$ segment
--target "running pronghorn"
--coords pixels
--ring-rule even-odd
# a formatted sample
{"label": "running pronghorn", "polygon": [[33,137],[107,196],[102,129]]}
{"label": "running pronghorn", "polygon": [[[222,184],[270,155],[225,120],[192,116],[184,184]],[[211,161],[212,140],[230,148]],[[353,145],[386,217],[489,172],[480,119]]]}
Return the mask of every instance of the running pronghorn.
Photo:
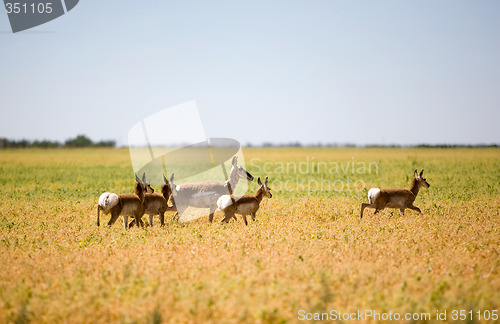
{"label": "running pronghorn", "polygon": [[421,212],[419,208],[413,205],[420,188],[421,187],[429,188],[429,185],[423,175],[424,170],[421,171],[419,175],[416,169],[414,172],[414,178],[410,189],[387,189],[371,188],[368,192],[368,197],[369,203],[362,203],[361,208],[361,219],[363,216],[363,212],[366,207],[375,209],[374,215],[385,208],[396,208],[400,210],[401,215],[404,215],[404,210],[407,208]]}
{"label": "running pronghorn", "polygon": [[[144,214],[149,215],[149,223],[152,228],[153,224],[153,215],[159,215],[160,222],[161,226],[165,226],[164,219],[164,212],[171,210],[175,210],[175,207],[167,205],[172,192],[170,185],[164,174],[163,175],[164,184],[161,189],[161,193],[151,193],[147,192],[145,195],[145,210]],[[135,219],[129,223],[129,227],[135,226]],[[142,226],[142,219],[141,224]]]}
{"label": "running pronghorn", "polygon": [[215,211],[217,208],[217,199],[223,195],[232,194],[234,191],[240,179],[246,179],[249,181],[253,181],[254,177],[242,167],[237,164],[237,158],[235,155],[232,160],[232,167],[227,181],[223,182],[211,181],[207,181],[192,183],[188,183],[177,185],[173,184],[173,176],[172,174],[170,186],[173,188],[173,202],[177,211],[176,215],[180,218],[184,212],[189,206],[199,208],[210,208],[209,218],[209,222],[212,222]]}
{"label": "running pronghorn", "polygon": [[111,213],[111,218],[107,225],[110,226],[114,224],[120,215],[123,215],[124,227],[128,229],[128,215],[133,217],[138,224],[144,213],[145,209],[144,203],[146,187],[145,174],[143,174],[143,180],[140,180],[135,173],[136,186],[134,194],[118,194],[106,192],[100,196],[97,211],[97,226],[100,226],[100,211],[102,210],[105,215]]}
{"label": "running pronghorn", "polygon": [[217,201],[218,208],[224,212],[224,218],[221,222],[228,222],[232,218],[236,219],[235,214],[240,214],[243,218],[246,226],[248,224],[246,216],[249,214],[254,222],[257,210],[258,211],[261,202],[264,196],[270,198],[272,197],[271,190],[268,186],[268,180],[267,176],[263,185],[259,176],[258,180],[259,188],[255,195],[222,195]]}

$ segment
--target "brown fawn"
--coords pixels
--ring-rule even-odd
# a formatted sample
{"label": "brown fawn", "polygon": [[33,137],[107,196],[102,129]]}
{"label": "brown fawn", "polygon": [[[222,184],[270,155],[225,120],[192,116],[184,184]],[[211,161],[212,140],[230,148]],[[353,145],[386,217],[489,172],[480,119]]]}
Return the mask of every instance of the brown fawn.
{"label": "brown fawn", "polygon": [[228,222],[232,218],[236,219],[235,214],[240,214],[243,218],[246,226],[248,224],[246,216],[249,214],[254,222],[257,210],[258,211],[261,202],[264,196],[270,198],[272,197],[271,190],[268,186],[268,180],[267,176],[263,185],[259,176],[258,180],[259,188],[255,195],[222,195],[217,201],[218,209],[222,210],[225,216],[221,222]]}
{"label": "brown fawn", "polygon": [[402,216],[404,214],[404,210],[407,208],[421,212],[419,208],[413,205],[420,188],[421,187],[429,188],[429,184],[423,176],[424,169],[422,170],[419,175],[416,169],[414,172],[414,178],[410,189],[387,189],[371,188],[368,192],[368,197],[369,203],[362,203],[361,208],[361,219],[363,216],[363,212],[365,208],[374,208],[375,210],[374,215],[385,208],[398,208]]}
{"label": "brown fawn", "polygon": [[118,194],[106,192],[100,196],[97,211],[97,226],[100,226],[100,210],[105,214],[111,213],[111,218],[107,225],[110,226],[114,224],[120,215],[123,215],[124,227],[128,229],[128,215],[133,217],[138,224],[145,211],[145,204],[144,206],[146,186],[145,173],[141,181],[135,173],[136,186],[134,194]]}
{"label": "brown fawn", "polygon": [[[172,192],[170,185],[164,174],[163,175],[164,184],[161,189],[161,193],[154,193],[146,192],[145,197],[145,210],[144,214],[149,215],[149,223],[152,228],[153,224],[153,215],[159,215],[160,222],[161,226],[165,225],[164,219],[164,215],[166,211],[175,210],[175,207],[167,205]],[[136,224],[135,219],[129,223],[129,228]],[[142,219],[141,224],[142,226]]]}

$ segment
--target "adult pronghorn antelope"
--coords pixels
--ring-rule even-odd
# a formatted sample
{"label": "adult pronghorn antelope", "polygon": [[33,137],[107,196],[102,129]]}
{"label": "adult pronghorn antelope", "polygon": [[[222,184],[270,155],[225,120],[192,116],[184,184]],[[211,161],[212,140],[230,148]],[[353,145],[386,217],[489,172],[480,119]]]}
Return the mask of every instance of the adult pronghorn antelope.
{"label": "adult pronghorn antelope", "polygon": [[118,194],[106,192],[100,196],[97,211],[97,226],[100,226],[100,211],[102,210],[105,215],[111,213],[111,218],[107,225],[110,226],[114,224],[120,215],[123,215],[124,227],[128,228],[128,215],[133,217],[138,224],[145,211],[145,204],[144,206],[146,186],[145,173],[141,181],[135,173],[136,184],[135,193],[133,194]]}
{"label": "adult pronghorn antelope", "polygon": [[173,202],[177,211],[176,215],[180,218],[184,212],[189,206],[199,208],[210,208],[209,218],[209,222],[213,222],[213,216],[217,207],[217,201],[220,196],[233,193],[240,179],[246,179],[249,181],[253,181],[254,177],[242,167],[237,164],[237,158],[235,155],[232,160],[232,167],[227,181],[223,182],[211,181],[207,181],[192,183],[187,183],[178,185],[174,185],[172,175],[170,184],[173,188]]}
{"label": "adult pronghorn antelope", "polygon": [[223,211],[225,216],[221,222],[228,222],[232,218],[236,219],[235,214],[241,214],[246,225],[248,225],[246,216],[250,215],[253,221],[255,221],[256,212],[258,211],[261,202],[264,196],[271,198],[272,195],[268,186],[268,180],[267,176],[263,185],[259,176],[258,180],[259,188],[255,195],[222,195],[217,201],[218,208]]}
{"label": "adult pronghorn antelope", "polygon": [[[144,214],[149,215],[149,222],[150,226],[153,226],[153,215],[159,215],[160,222],[161,226],[165,226],[164,219],[164,213],[169,210],[175,210],[175,207],[167,205],[172,192],[169,182],[163,173],[164,184],[161,189],[161,193],[154,193],[146,192],[144,206],[145,204],[145,210]],[[129,227],[132,227],[135,223],[135,219],[129,223]],[[141,223],[142,226],[142,220]]]}
{"label": "adult pronghorn antelope", "polygon": [[363,216],[363,212],[366,207],[375,209],[374,215],[385,208],[396,208],[400,210],[401,215],[404,215],[404,210],[407,208],[421,212],[419,208],[413,205],[420,188],[421,187],[429,188],[429,184],[423,176],[424,169],[422,170],[419,175],[416,169],[414,172],[414,178],[410,189],[387,189],[371,188],[368,192],[368,197],[369,203],[362,203],[361,208],[361,219]]}

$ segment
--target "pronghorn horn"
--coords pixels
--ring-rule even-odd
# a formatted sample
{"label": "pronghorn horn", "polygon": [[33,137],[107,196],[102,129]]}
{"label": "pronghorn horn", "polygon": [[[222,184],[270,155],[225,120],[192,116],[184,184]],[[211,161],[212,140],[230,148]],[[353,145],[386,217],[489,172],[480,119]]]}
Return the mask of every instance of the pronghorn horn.
{"label": "pronghorn horn", "polygon": [[234,156],[232,160],[232,165],[235,166],[237,165],[237,158],[238,160],[237,156]]}
{"label": "pronghorn horn", "polygon": [[174,180],[174,173],[173,172],[170,179],[170,183],[171,181],[173,184]]}
{"label": "pronghorn horn", "polygon": [[163,178],[165,184],[168,184],[168,180],[166,178],[164,174],[162,174]]}
{"label": "pronghorn horn", "polygon": [[135,178],[136,182],[141,182],[141,181],[135,172]]}
{"label": "pronghorn horn", "polygon": [[268,177],[266,177],[265,182],[266,187],[268,184]]}
{"label": "pronghorn horn", "polygon": [[262,185],[262,183],[260,177],[258,179],[258,183],[261,187]]}
{"label": "pronghorn horn", "polygon": [[146,175],[144,171],[142,178],[142,181],[145,185],[146,181]]}

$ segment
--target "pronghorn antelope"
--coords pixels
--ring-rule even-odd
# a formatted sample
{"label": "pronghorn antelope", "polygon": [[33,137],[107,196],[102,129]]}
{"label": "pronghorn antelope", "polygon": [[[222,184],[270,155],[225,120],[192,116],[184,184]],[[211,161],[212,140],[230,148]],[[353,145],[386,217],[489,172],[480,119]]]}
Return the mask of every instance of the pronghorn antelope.
{"label": "pronghorn antelope", "polygon": [[118,194],[106,192],[100,196],[97,211],[97,226],[100,226],[100,211],[102,210],[105,215],[111,213],[111,218],[107,225],[110,226],[114,224],[120,215],[123,215],[124,227],[128,228],[128,216],[134,217],[135,221],[139,222],[143,215],[145,210],[144,204],[146,187],[145,182],[145,173],[143,176],[143,180],[138,179],[137,174],[135,176],[136,183],[135,192],[134,194]]}
{"label": "pronghorn antelope", "polygon": [[173,187],[173,203],[177,211],[176,215],[180,218],[185,210],[190,206],[198,208],[210,208],[209,217],[209,222],[212,222],[215,211],[217,207],[217,200],[220,196],[233,193],[240,179],[246,179],[249,181],[253,181],[254,177],[242,167],[237,164],[237,158],[235,155],[232,160],[232,166],[228,180],[224,182],[211,181],[207,181],[192,183],[187,183],[179,185],[174,185],[172,176],[170,185]]}
{"label": "pronghorn antelope", "polygon": [[255,195],[222,195],[217,201],[218,208],[223,211],[225,216],[221,222],[228,222],[232,218],[236,219],[235,214],[241,214],[246,225],[248,225],[246,216],[250,215],[253,221],[255,221],[255,216],[257,211],[264,196],[271,198],[272,195],[268,186],[268,180],[267,176],[263,185],[259,176],[258,180],[259,188]]}
{"label": "pronghorn antelope", "polygon": [[[170,185],[164,174],[163,176],[164,184],[161,189],[161,193],[151,193],[147,192],[145,195],[145,210],[144,214],[149,214],[149,223],[152,228],[153,224],[153,215],[159,215],[161,226],[165,226],[164,219],[164,213],[169,210],[176,210],[172,205],[172,207],[168,206],[168,202],[172,192]],[[135,223],[135,219],[129,223],[129,227],[132,227]],[[141,224],[142,226],[142,219]]]}
{"label": "pronghorn antelope", "polygon": [[371,188],[368,192],[368,197],[369,203],[362,203],[361,208],[361,219],[363,216],[363,212],[366,207],[375,209],[374,215],[385,208],[396,208],[400,210],[401,215],[404,215],[404,210],[407,208],[421,212],[419,208],[413,205],[420,188],[421,187],[429,188],[429,185],[423,175],[424,170],[421,171],[419,175],[416,169],[414,172],[414,178],[410,189],[387,189]]}

